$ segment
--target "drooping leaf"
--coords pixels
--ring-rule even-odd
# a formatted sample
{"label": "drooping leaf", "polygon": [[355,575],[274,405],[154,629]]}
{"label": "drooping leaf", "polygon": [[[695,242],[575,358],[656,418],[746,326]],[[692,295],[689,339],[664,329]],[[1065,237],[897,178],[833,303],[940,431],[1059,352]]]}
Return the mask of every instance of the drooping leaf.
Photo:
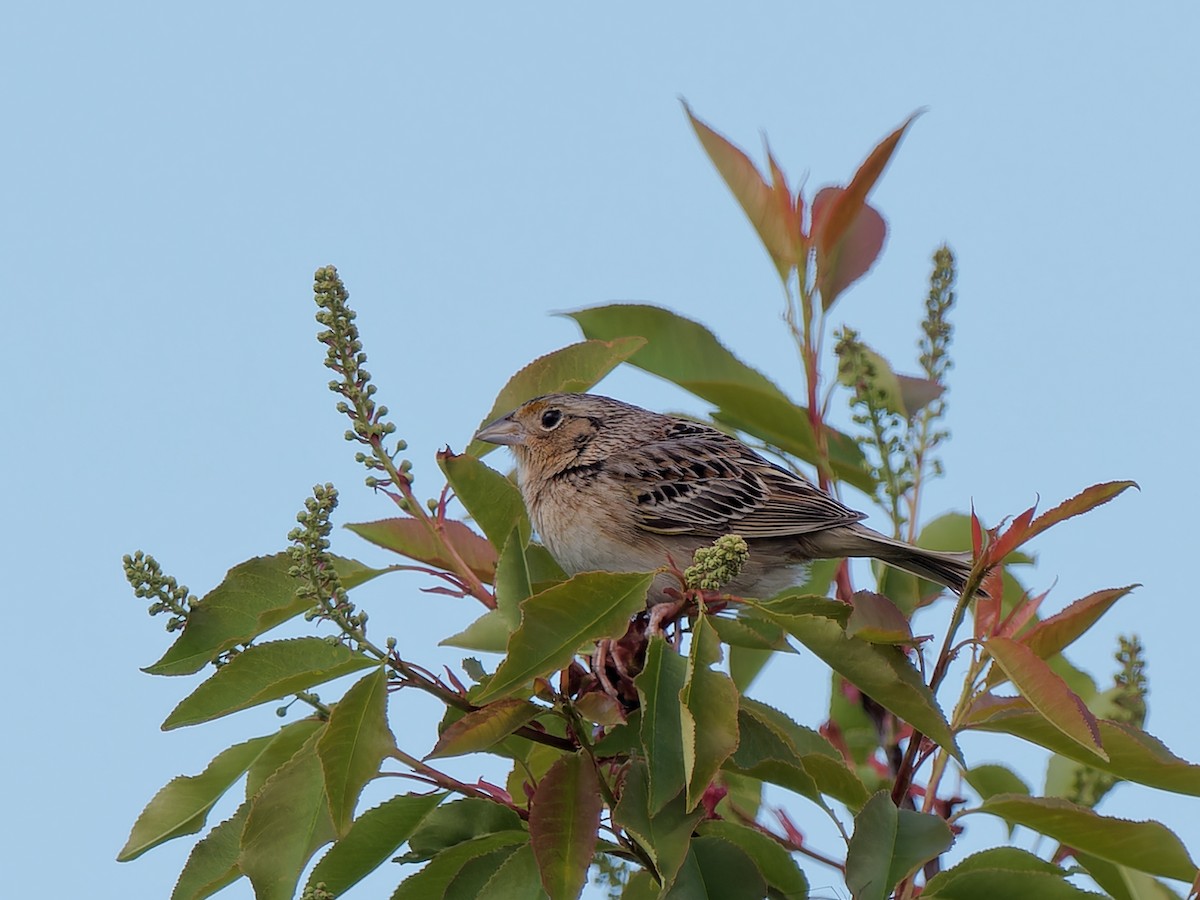
{"label": "drooping leaf", "polygon": [[649,813],[649,788],[648,773],[644,763],[634,762],[627,772],[619,801],[613,817],[617,824],[634,836],[652,858],[665,886],[672,884],[689,851],[692,832],[704,815],[702,807],[688,813],[683,791],[656,813]]}
{"label": "drooping leaf", "polygon": [[474,700],[481,705],[513,692],[536,677],[543,676],[565,667],[582,645],[603,638],[616,638],[624,634],[631,616],[643,609],[653,575],[594,572],[583,572],[565,582],[531,597],[523,603],[521,624],[509,640],[508,654],[485,689]]}
{"label": "drooping leaf", "polygon": [[998,816],[1010,822],[1025,826],[1082,852],[1145,872],[1190,883],[1197,876],[1197,869],[1178,837],[1159,822],[1151,821],[1132,821],[1102,816],[1089,809],[1062,799],[1013,795],[997,795],[984,802],[977,810]]}
{"label": "drooping leaf", "polygon": [[199,775],[175,777],[157,793],[139,816],[132,829],[129,838],[116,858],[120,862],[132,860],[148,850],[176,837],[195,833],[201,830],[213,805],[241,777],[270,741],[273,736],[264,736],[235,745],[218,754]]}
{"label": "drooping leaf", "polygon": [[326,729],[316,745],[323,773],[331,818],[338,837],[345,836],[351,826],[359,795],[366,784],[378,774],[381,762],[396,746],[387,718],[387,672],[381,667],[354,684],[333,708]]}
{"label": "drooping leaf", "polygon": [[1000,666],[1021,695],[1052,724],[1072,740],[1103,759],[1107,759],[1095,717],[1083,702],[1050,667],[1027,647],[1015,640],[996,636],[986,642],[985,649]]}
{"label": "drooping leaf", "polygon": [[487,749],[533,719],[540,712],[540,708],[526,701],[514,699],[496,701],[466,714],[445,729],[427,758],[442,758],[468,754]]}
{"label": "drooping leaf", "polygon": [[634,680],[640,702],[641,716],[640,735],[647,766],[648,792],[647,809],[649,814],[655,814],[681,792],[685,785],[683,738],[679,697],[687,678],[687,662],[667,644],[661,636],[652,636],[648,643],[644,668]]}
{"label": "drooping leaf", "polygon": [[577,712],[586,720],[595,724],[606,726],[614,726],[626,723],[628,718],[620,703],[614,698],[600,690],[594,690],[586,693],[579,697],[574,704]]}
{"label": "drooping leaf", "polygon": [[396,517],[364,523],[349,523],[345,527],[369,542],[417,561],[442,569],[454,570],[454,559],[446,551],[446,544],[450,544],[471,570],[484,582],[491,583],[494,576],[496,561],[496,549],[484,538],[474,532],[464,523],[454,520],[447,520],[441,524],[441,535],[433,534],[425,523],[413,517]]}
{"label": "drooping leaf", "polygon": [[237,863],[240,846],[240,839],[249,810],[249,803],[242,803],[230,818],[217,825],[202,839],[193,848],[171,894],[171,900],[203,900],[244,876]]}
{"label": "drooping leaf", "polygon": [[[792,211],[790,202],[783,204],[774,187],[768,185],[754,164],[745,153],[693,115],[688,103],[683,102],[685,112],[705,151],[750,221],[784,281],[797,262],[795,237],[799,230],[799,221]],[[785,195],[787,191],[784,183],[782,190]]]}
{"label": "drooping leaf", "polygon": [[520,492],[514,483],[473,456],[442,450],[437,455],[438,463],[456,495],[495,548],[503,548],[514,527],[519,530],[522,543],[527,543],[531,533],[531,528]]}
{"label": "drooping leaf", "polygon": [[738,746],[738,691],[729,676],[709,667],[719,656],[719,639],[705,617],[701,616],[694,625],[684,685],[677,695],[680,706],[680,718],[687,805],[689,809],[698,805],[705,791],[722,765]]}
{"label": "drooping leaf", "polygon": [[257,900],[291,900],[304,867],[317,849],[335,838],[334,826],[330,817],[321,765],[316,749],[318,737],[314,734],[301,750],[269,779],[251,802],[251,808],[242,835],[238,865],[252,882]]}
{"label": "drooping leaf", "polygon": [[924,900],[970,900],[980,897],[998,900],[1100,900],[1099,895],[1079,889],[1065,879],[1067,874],[1063,869],[1028,852],[1014,847],[1001,847],[983,851],[968,857],[952,868],[941,872],[930,879],[921,895]]}
{"label": "drooping leaf", "polygon": [[595,850],[603,803],[595,766],[588,757],[578,753],[562,756],[539,781],[530,804],[529,826],[533,852],[544,889],[552,900],[578,897],[583,887]]}
{"label": "drooping leaf", "polygon": [[314,868],[307,882],[309,888],[324,882],[327,891],[339,896],[389,859],[417,828],[425,818],[446,797],[444,793],[398,795],[365,812],[353,821],[349,830],[322,858]]}
{"label": "drooping leaf", "polygon": [[297,692],[371,666],[378,662],[340,644],[331,644],[316,636],[257,644],[240,653],[177,705],[162,725],[163,730],[201,723]]}
{"label": "drooping leaf", "polygon": [[1164,745],[1151,735],[1131,725],[1100,719],[1098,723],[1100,738],[1108,758],[1101,758],[1077,742],[1068,738],[1022,698],[1013,698],[1005,703],[972,711],[965,723],[967,728],[1015,735],[1067,757],[1113,774],[1120,778],[1177,793],[1200,796],[1200,765],[1190,763],[1176,756]]}
{"label": "drooping leaf", "polygon": [[758,830],[729,821],[709,820],[699,824],[698,831],[699,835],[719,838],[740,848],[751,859],[774,894],[784,900],[808,900],[808,882],[792,856],[777,842]]}
{"label": "drooping leaf", "polygon": [[[296,596],[298,581],[288,573],[294,563],[286,552],[252,559],[231,568],[221,583],[193,606],[184,629],[177,640],[157,662],[142,669],[150,675],[182,675],[195,673],[225,651],[248,642],[272,628],[308,610],[313,603]],[[381,574],[386,570],[372,569],[352,559],[334,557],[334,567],[344,587],[351,589]]]}
{"label": "drooping leaf", "polygon": [[846,862],[846,883],[856,900],[886,900],[897,883],[926,862],[937,857],[951,846],[955,837],[943,818],[938,816],[897,809],[887,791],[880,791],[871,798],[855,817],[855,828],[848,847]]}
{"label": "drooping leaf", "polygon": [[821,597],[801,597],[785,594],[772,600],[756,604],[762,613],[772,618],[831,667],[879,703],[948,750],[958,759],[962,757],[944,715],[918,673],[903,652],[891,646],[873,644],[845,635],[844,624],[851,611],[847,604]]}
{"label": "drooping leaf", "polygon": [[[490,411],[480,423],[481,427],[510,412],[532,398],[550,393],[587,391],[644,344],[644,340],[634,337],[622,337],[610,341],[590,340],[570,345],[535,359],[511,377],[499,393]],[[472,439],[465,452],[478,458],[495,449],[496,445]]]}
{"label": "drooping leaf", "polygon": [[495,591],[498,610],[511,631],[520,624],[520,604],[533,594],[530,574],[525,552],[525,544],[518,528],[514,528],[503,545],[503,549],[496,567]]}

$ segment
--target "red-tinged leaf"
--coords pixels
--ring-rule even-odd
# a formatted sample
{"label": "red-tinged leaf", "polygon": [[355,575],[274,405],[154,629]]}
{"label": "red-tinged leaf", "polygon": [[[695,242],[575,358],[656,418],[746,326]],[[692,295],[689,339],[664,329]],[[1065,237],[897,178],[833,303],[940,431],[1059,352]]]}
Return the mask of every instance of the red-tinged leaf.
{"label": "red-tinged leaf", "polygon": [[878,144],[856,172],[850,183],[823,215],[818,217],[814,208],[812,235],[820,250],[827,254],[841,241],[866,203],[867,196],[878,180],[907,129],[919,113],[913,114],[898,128]]}
{"label": "red-tinged leaf", "polygon": [[973,556],[978,559],[982,549],[982,527],[974,509],[972,501],[970,519]]}
{"label": "red-tinged leaf", "polygon": [[1048,720],[1065,735],[1091,752],[1107,760],[1107,755],[1102,747],[1097,720],[1082,701],[1050,667],[1023,644],[1009,638],[993,637],[985,643],[985,648],[1024,698]]}
{"label": "red-tinged leaf", "polygon": [[[819,242],[816,257],[817,285],[821,295],[823,309],[828,310],[843,291],[869,271],[882,250],[887,234],[886,222],[880,213],[869,205],[862,205],[850,226],[838,243],[825,250]],[[828,187],[823,189],[813,198],[813,211],[814,221],[819,217],[827,220],[828,212],[845,192],[844,188]]]}
{"label": "red-tinged leaf", "polygon": [[988,637],[995,632],[1000,619],[1002,600],[1002,584],[997,592],[988,591],[986,596],[977,596],[975,603],[975,614],[974,637],[979,640]]}
{"label": "red-tinged leaf", "polygon": [[985,554],[985,565],[994,566],[1003,562],[1004,557],[1021,545],[1030,537],[1029,529],[1036,507],[1032,506],[1017,516],[1006,530],[988,545]]}
{"label": "red-tinged leaf", "polygon": [[487,749],[530,721],[542,710],[538,707],[524,700],[506,699],[494,702],[468,713],[447,727],[442,733],[427,759],[459,756]]}
{"label": "red-tinged leaf", "polygon": [[591,691],[578,698],[575,702],[575,708],[586,720],[598,725],[607,726],[614,726],[626,723],[627,717],[620,703],[614,698],[602,691]]}
{"label": "red-tinged leaf", "polygon": [[1090,809],[1061,799],[1008,794],[989,798],[977,810],[998,816],[1009,822],[1027,827],[1082,852],[1145,872],[1186,882],[1196,878],[1197,868],[1179,838],[1162,824],[1155,821],[1132,821],[1099,815]]}
{"label": "red-tinged leaf", "polygon": [[705,151],[747,216],[774,263],[782,279],[786,280],[790,271],[796,264],[794,241],[789,229],[790,214],[785,214],[771,186],[767,184],[755,165],[744,152],[693,115],[687,103],[683,102],[685,112]]}
{"label": "red-tinged leaf", "polygon": [[1026,634],[1020,640],[1037,656],[1044,659],[1062,651],[1083,634],[1118,600],[1140,585],[1135,584],[1121,588],[1097,591],[1075,602],[1060,612],[1038,623]]}
{"label": "red-tinged leaf", "polygon": [[793,195],[787,183],[786,177],[774,157],[769,147],[766,146],[767,155],[772,187],[776,202],[786,221],[788,233],[792,235],[794,247],[794,259],[798,261],[806,258],[808,250],[808,241],[803,229],[804,202],[802,193],[798,191]]}
{"label": "red-tinged leaf", "polygon": [[847,637],[858,637],[871,643],[892,644],[912,644],[914,640],[908,620],[896,605],[883,595],[864,590],[854,593],[852,607],[845,629]]}
{"label": "red-tinged leaf", "polygon": [[603,803],[597,773],[590,759],[579,753],[559,758],[539,781],[530,804],[529,828],[534,855],[537,861],[542,884],[551,900],[579,897],[594,854]]}
{"label": "red-tinged leaf", "polygon": [[366,784],[377,775],[383,758],[396,748],[395,739],[387,722],[387,673],[381,666],[377,671],[366,676],[351,687],[333,709],[324,732],[318,741],[317,750],[321,762],[330,812],[338,837],[343,837],[350,829],[360,793]]}
{"label": "red-tinged leaf", "polygon": [[[636,337],[619,337],[610,341],[590,340],[570,345],[537,358],[513,375],[498,394],[490,411],[480,423],[481,427],[510,412],[526,401],[548,393],[587,391],[623,361],[627,359],[646,342]],[[496,449],[496,445],[472,439],[465,452],[477,458]]]}
{"label": "red-tinged leaf", "polygon": [[453,570],[455,564],[446,549],[447,544],[453,547],[474,573],[490,584],[494,575],[497,556],[496,547],[460,521],[448,520],[442,523],[440,536],[429,529],[425,523],[412,517],[397,517],[365,523],[349,523],[344,527],[368,541],[417,561],[442,569]]}
{"label": "red-tinged leaf", "polygon": [[509,640],[507,656],[498,668],[492,679],[476,698],[477,703],[484,704],[516,691],[537,677],[547,675],[568,665],[580,647],[594,640],[619,637],[627,630],[629,618],[644,608],[653,574],[584,572],[529,598],[521,604],[521,623]]}
{"label": "red-tinged leaf", "polygon": [[1035,616],[1042,603],[1048,595],[1049,590],[1032,597],[1026,597],[1015,605],[1012,610],[997,629],[997,634],[1006,637],[1014,637]]}
{"label": "red-tinged leaf", "polygon": [[945,387],[936,381],[927,378],[896,374],[906,414],[911,418],[945,393]]}
{"label": "red-tinged leaf", "polygon": [[1139,488],[1135,481],[1116,481],[1094,485],[1039,516],[1029,526],[1024,540],[1029,539],[1060,522],[1089,511],[1108,502],[1131,487]]}

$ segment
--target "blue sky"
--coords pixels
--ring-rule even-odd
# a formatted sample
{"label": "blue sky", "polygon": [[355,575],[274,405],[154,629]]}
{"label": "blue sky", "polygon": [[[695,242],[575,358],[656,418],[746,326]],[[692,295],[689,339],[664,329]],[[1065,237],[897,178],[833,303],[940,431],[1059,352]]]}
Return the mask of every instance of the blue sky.
{"label": "blue sky", "polygon": [[[756,154],[763,130],[790,177],[815,187],[846,180],[873,144],[918,108],[925,107],[873,197],[891,229],[879,264],[833,311],[901,369],[910,369],[931,251],[945,239],[961,263],[945,478],[930,487],[928,513],[974,506],[992,522],[1040,499],[1046,507],[1094,482],[1132,477],[1143,489],[1038,539],[1031,588],[1051,588],[1050,611],[1098,588],[1144,583],[1078,645],[1074,658],[1106,682],[1117,633],[1139,633],[1150,655],[1150,730],[1181,755],[1197,761],[1191,511],[1197,503],[1187,393],[1194,381],[1197,110],[1196,6],[1096,3],[1087,8],[797,3],[556,6],[27,4],[5,13],[0,255],[6,275],[5,464],[10,509],[3,526],[10,561],[6,804],[0,858],[14,894],[165,896],[189,848],[179,841],[127,866],[112,861],[139,809],[172,775],[197,772],[224,745],[277,727],[270,707],[169,735],[156,727],[189,685],[139,673],[168,643],[123,583],[120,554],[143,547],[200,594],[243,558],[280,549],[311,484],[331,480],[343,490],[342,523],[391,514],[364,488],[326,388],[309,287],[315,267],[334,262],[348,283],[381,397],[393,410],[425,495],[437,492],[435,449],[461,449],[506,377],[533,357],[578,339],[573,323],[549,313],[622,299],[660,304],[707,323],[735,352],[801,397],[800,371],[779,318],[781,298],[771,265],[687,126],[678,101]],[[467,603],[420,594],[421,581],[395,579],[362,595],[378,633],[397,633],[414,659],[454,664],[462,654],[426,648],[478,614]],[[1104,813],[1163,820],[1200,853],[1199,801],[1124,785],[1104,802]],[[770,696],[804,722],[818,720],[825,685],[800,668],[778,670]],[[636,372],[617,372],[603,390],[644,406],[705,411],[679,391]],[[405,695],[395,711],[419,753],[431,744],[433,705]],[[975,759],[1017,758],[1027,779],[1040,784],[1043,756],[980,743]],[[376,563],[383,557],[343,532],[334,549]],[[1003,830],[974,819],[968,840],[999,840]]]}

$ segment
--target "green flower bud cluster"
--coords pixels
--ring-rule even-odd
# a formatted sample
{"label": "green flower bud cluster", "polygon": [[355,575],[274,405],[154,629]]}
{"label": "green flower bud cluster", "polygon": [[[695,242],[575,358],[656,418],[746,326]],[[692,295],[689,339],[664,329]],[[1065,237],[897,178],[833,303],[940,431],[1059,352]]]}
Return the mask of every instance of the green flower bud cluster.
{"label": "green flower bud cluster", "polygon": [[289,533],[288,538],[293,544],[288,551],[294,563],[288,573],[302,582],[297,591],[298,596],[312,603],[312,607],[304,614],[307,621],[332,618],[345,630],[352,630],[360,633],[367,620],[367,613],[357,613],[340,581],[329,554],[332,512],[336,508],[338,494],[333,484],[315,485],[312,496],[305,501],[305,510],[297,515],[299,526]]}
{"label": "green flower bud cluster", "polygon": [[167,623],[166,630],[172,632],[182,629],[186,623],[196,598],[190,594],[187,586],[178,584],[174,577],[164,575],[158,562],[152,557],[139,550],[123,557],[123,565],[126,577],[138,598],[153,598],[154,602],[148,608],[149,615],[154,616],[168,612],[172,614]]}
{"label": "green flower bud cluster", "polygon": [[685,570],[684,577],[689,588],[709,590],[717,590],[737,577],[749,557],[749,549],[745,540],[735,533],[717,538],[710,547],[702,547],[695,551],[692,565]]}

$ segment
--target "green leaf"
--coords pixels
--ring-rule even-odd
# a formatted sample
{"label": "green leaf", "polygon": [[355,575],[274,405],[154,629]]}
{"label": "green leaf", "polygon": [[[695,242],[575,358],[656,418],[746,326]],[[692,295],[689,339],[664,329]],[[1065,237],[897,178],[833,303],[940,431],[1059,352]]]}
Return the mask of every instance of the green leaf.
{"label": "green leaf", "polygon": [[690,809],[698,805],[713,778],[738,745],[738,707],[739,693],[728,675],[709,667],[719,656],[720,648],[718,636],[708,623],[708,616],[700,616],[694,626],[684,685],[676,696],[681,706],[680,717],[687,805]]}
{"label": "green leaf", "polygon": [[991,797],[976,810],[998,816],[1012,823],[1030,828],[1084,853],[1145,872],[1189,883],[1197,877],[1197,869],[1177,835],[1156,821],[1137,822],[1102,816],[1089,809],[1061,799],[1008,794]]}
{"label": "green leaf", "polygon": [[[502,862],[477,896],[489,900],[546,900],[548,894],[543,890],[539,875],[538,865],[531,847],[527,844],[520,846]],[[445,897],[461,896],[452,891],[457,882],[446,892]]]}
{"label": "green leaf", "polygon": [[808,883],[804,874],[798,867],[793,857],[778,843],[760,831],[728,821],[708,820],[698,825],[698,833],[703,836],[718,838],[738,847],[749,857],[774,894],[784,900],[808,900]]}
{"label": "green leaf", "polygon": [[1067,873],[1057,866],[1021,849],[1010,847],[1002,847],[983,851],[966,858],[956,866],[939,873],[929,880],[921,896],[925,900],[975,900],[984,896],[990,900],[1077,900],[1098,899],[1098,895],[1079,889],[1065,880]]}
{"label": "green leaf", "polygon": [[[872,371],[871,385],[884,409],[903,418],[908,418],[919,410],[909,410],[906,404],[900,380],[886,359],[861,342],[859,346],[864,358],[864,362]],[[839,360],[838,379],[840,384],[853,389],[856,385],[859,375],[844,357]]]}
{"label": "green leaf", "polygon": [[449,885],[471,861],[504,847],[518,847],[528,842],[528,834],[522,830],[508,830],[485,834],[453,845],[435,855],[425,867],[405,880],[392,895],[392,900],[427,900],[445,896]]}
{"label": "green leaf", "polygon": [[302,870],[316,850],[333,839],[335,835],[327,801],[321,763],[317,754],[318,734],[314,734],[299,752],[269,779],[251,802],[251,808],[241,839],[242,848],[238,860],[239,868],[251,879],[257,900],[292,900]]}
{"label": "green leaf", "polygon": [[171,894],[171,900],[203,900],[244,876],[237,864],[240,847],[240,839],[250,807],[250,803],[242,803],[230,818],[217,825],[202,839],[193,848]]}
{"label": "green leaf", "polygon": [[740,693],[747,691],[766,665],[773,657],[774,651],[735,645],[730,645],[729,656],[729,664],[730,676]]}
{"label": "green leaf", "polygon": [[[230,569],[221,584],[195,603],[179,638],[157,662],[143,669],[149,675],[182,675],[195,673],[225,651],[248,642],[277,625],[308,610],[313,603],[296,596],[299,581],[287,573],[295,565],[287,552],[253,558]],[[334,557],[334,567],[344,586],[350,589],[386,571],[369,568],[354,560]]]}
{"label": "green leaf", "polygon": [[863,590],[855,593],[852,608],[846,622],[845,632],[848,637],[856,637],[871,643],[909,645],[914,643],[912,632],[907,618],[893,602],[881,594]]}
{"label": "green leaf", "polygon": [[498,610],[511,631],[520,624],[520,604],[533,594],[529,569],[525,554],[525,544],[520,535],[519,529],[513,528],[503,546],[503,550],[496,567],[495,592]]}
{"label": "green leaf", "polygon": [[536,677],[547,675],[568,665],[581,646],[599,639],[620,637],[626,631],[630,617],[645,608],[646,596],[653,578],[652,574],[625,574],[601,572],[585,572],[529,598],[521,606],[522,622],[509,641],[508,654],[487,686],[474,700],[481,705],[516,691]]}
{"label": "green leaf", "polygon": [[[500,391],[489,413],[480,423],[481,427],[510,412],[528,400],[545,394],[562,392],[570,393],[587,391],[644,345],[645,340],[634,337],[621,337],[610,341],[590,340],[573,344],[538,358],[517,372]],[[477,458],[497,448],[487,442],[472,440],[465,452]]]}
{"label": "green leaf", "polygon": [[327,725],[316,746],[323,772],[331,817],[338,837],[344,836],[351,826],[359,795],[366,784],[378,774],[381,762],[397,746],[387,720],[387,672],[381,667],[354,684],[333,708]]}
{"label": "green leaf", "polygon": [[846,866],[846,882],[856,900],[886,900],[897,883],[925,863],[937,857],[952,845],[954,837],[945,820],[938,816],[897,809],[886,790],[872,796],[855,818],[855,829],[848,847]]}
{"label": "green leaf", "polygon": [[578,897],[586,881],[587,871],[594,855],[603,804],[596,770],[590,759],[580,754],[561,756],[540,780],[530,802],[529,830],[542,886],[552,900]]}
{"label": "green leaf", "polygon": [[441,734],[435,746],[426,758],[441,758],[470,754],[489,748],[534,718],[542,709],[526,701],[514,699],[507,699],[494,702],[468,713],[447,727]]}
{"label": "green leaf", "polygon": [[766,894],[766,881],[751,858],[738,846],[715,836],[694,838],[688,854],[671,889],[664,895],[667,900],[761,900]]}
{"label": "green leaf", "polygon": [[487,584],[492,582],[496,565],[496,550],[491,543],[470,529],[464,522],[446,519],[441,525],[441,535],[436,534],[422,521],[410,516],[404,516],[362,523],[348,523],[345,527],[371,543],[412,559],[440,569],[453,570],[456,564],[445,548],[450,545],[474,573]]}
{"label": "green leaf", "polygon": [[1012,683],[1034,708],[1065,735],[1102,759],[1108,758],[1102,746],[1097,720],[1083,702],[1050,667],[1027,647],[1011,639],[995,636],[986,641],[985,649],[1002,669]]}
{"label": "green leaf", "polygon": [[704,815],[702,807],[688,813],[683,791],[654,815],[649,812],[649,787],[648,772],[644,763],[634,762],[628,770],[619,802],[612,815],[616,823],[634,836],[651,857],[661,877],[664,887],[671,885],[688,854],[693,830]]}
{"label": "green leaf", "polygon": [[994,708],[972,713],[966,724],[967,728],[1015,735],[1072,759],[1113,774],[1123,779],[1182,794],[1200,796],[1200,767],[1176,756],[1155,737],[1133,726],[1102,719],[1098,720],[1100,739],[1108,755],[1107,759],[1101,758],[1074,741],[1067,738],[1024,700],[1016,698]]}
{"label": "green leaf", "polygon": [[424,862],[446,849],[482,836],[500,832],[522,832],[523,826],[518,814],[507,807],[495,802],[478,798],[466,798],[441,805],[428,814],[409,840],[409,851],[398,861],[405,862]]}
{"label": "green leaf", "polygon": [[309,888],[323,882],[329,892],[339,896],[389,859],[445,797],[443,792],[421,795],[411,794],[394,797],[360,815],[351,825],[349,831],[318,861],[307,882]]}
{"label": "green leaf", "polygon": [[511,628],[504,614],[498,609],[488,611],[461,631],[440,641],[438,646],[448,646],[483,652],[503,653],[511,636]]}
{"label": "green leaf", "polygon": [[379,663],[340,644],[331,644],[321,638],[307,637],[254,645],[239,654],[178,704],[162,725],[163,730],[201,723],[295,693]]}
{"label": "green leaf", "polygon": [[928,688],[903,652],[893,646],[877,645],[846,636],[843,625],[850,613],[848,605],[828,598],[806,597],[785,594],[772,600],[753,605],[777,622],[836,671],[879,703],[945,748],[960,762],[962,757],[948,723]]}
{"label": "green leaf", "polygon": [[238,780],[272,740],[272,736],[264,736],[235,745],[218,754],[198,776],[177,776],[160,790],[140,814],[131,831],[129,838],[116,858],[120,862],[132,860],[148,850],[176,837],[196,833],[202,828],[213,805]]}
{"label": "green leaf", "polygon": [[248,768],[245,795],[247,800],[252,799],[271,776],[292,758],[309,740],[316,733],[324,730],[326,723],[315,716],[311,716],[285,725],[271,738],[269,743],[260,755]]}
{"label": "green leaf", "polygon": [[687,662],[660,636],[652,636],[647,645],[645,665],[634,681],[639,696],[641,715],[640,736],[646,759],[648,782],[648,813],[655,814],[680,793],[685,784],[683,741],[679,697],[687,676]]}
{"label": "green leaf", "polygon": [[1076,851],[1071,851],[1074,858],[1107,894],[1114,900],[1180,900],[1180,895],[1148,874]]}
{"label": "green leaf", "polygon": [[495,548],[503,548],[514,527],[520,532],[522,544],[529,542],[531,527],[519,489],[512,481],[471,455],[457,455],[447,451],[440,451],[437,455],[438,463],[457,497]]}
{"label": "green leaf", "polygon": [[545,897],[537,877],[536,864],[532,857],[532,853],[528,845],[509,845],[473,858],[463,865],[446,887],[444,893],[439,894],[435,892],[432,896],[439,897],[452,897],[477,898],[490,897],[485,891],[505,867],[508,861],[518,852],[529,852],[529,863],[532,867],[532,887],[539,897]]}
{"label": "green leaf", "polygon": [[1030,790],[1027,784],[1009,768],[998,764],[982,764],[963,771],[964,777],[967,782],[976,792],[983,801],[994,795],[1004,793],[1030,794]]}

